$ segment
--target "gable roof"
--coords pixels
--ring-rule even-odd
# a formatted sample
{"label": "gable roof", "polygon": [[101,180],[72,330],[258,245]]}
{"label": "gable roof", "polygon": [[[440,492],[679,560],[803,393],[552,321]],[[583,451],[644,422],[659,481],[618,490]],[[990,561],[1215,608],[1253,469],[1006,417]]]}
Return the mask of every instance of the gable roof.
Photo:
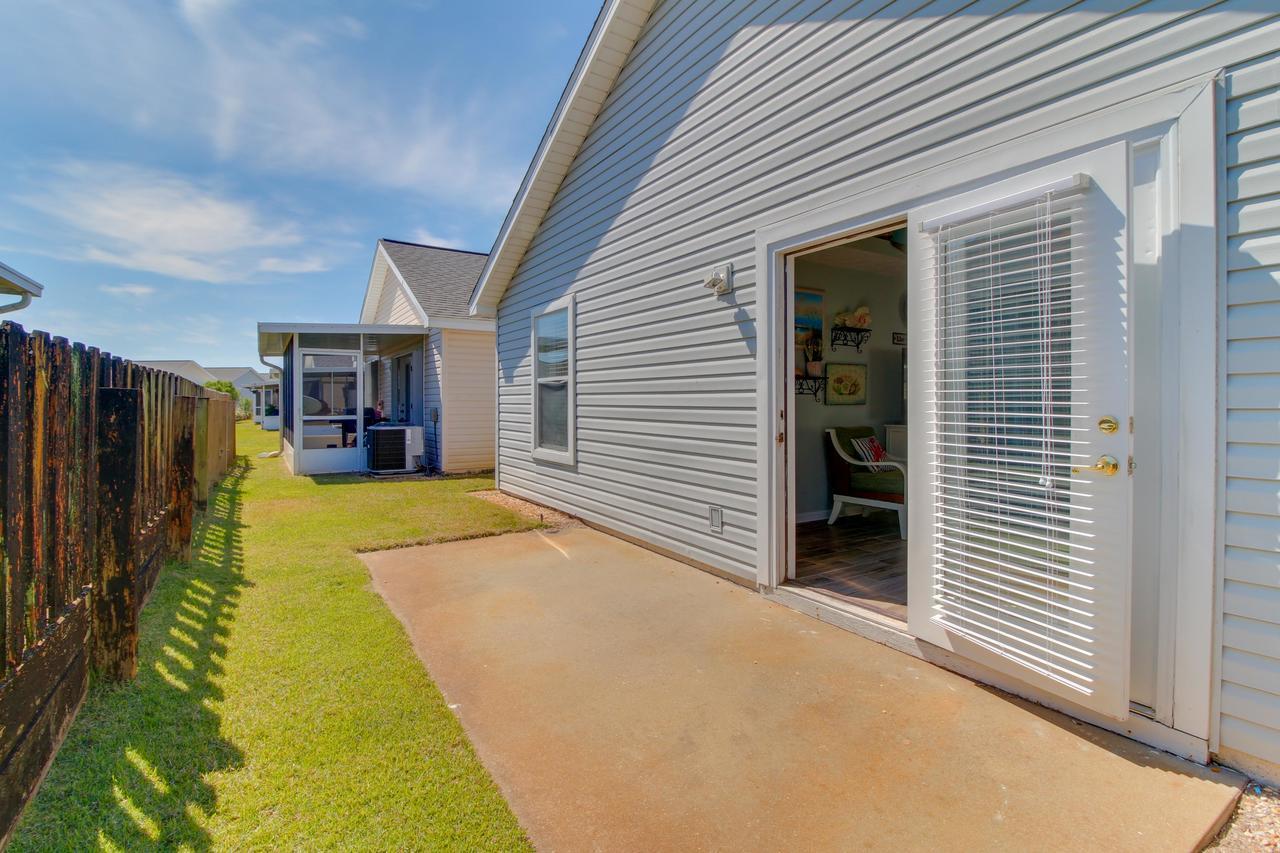
{"label": "gable roof", "polygon": [[502,226],[469,302],[469,313],[493,317],[498,304],[589,132],[651,13],[656,0],[606,0]]}
{"label": "gable roof", "polygon": [[361,322],[370,323],[382,296],[382,290],[389,271],[405,287],[420,318],[426,325],[436,319],[468,319],[468,301],[488,255],[482,253],[383,238],[378,241],[374,262],[361,311]]}
{"label": "gable roof", "polygon": [[217,381],[217,377],[193,360],[143,360],[135,363],[153,368],[174,373],[200,385],[207,385],[211,382]]}
{"label": "gable roof", "polygon": [[247,367],[209,367],[205,369],[217,379],[228,381],[234,384],[245,380],[249,383],[260,382],[267,378],[253,368]]}

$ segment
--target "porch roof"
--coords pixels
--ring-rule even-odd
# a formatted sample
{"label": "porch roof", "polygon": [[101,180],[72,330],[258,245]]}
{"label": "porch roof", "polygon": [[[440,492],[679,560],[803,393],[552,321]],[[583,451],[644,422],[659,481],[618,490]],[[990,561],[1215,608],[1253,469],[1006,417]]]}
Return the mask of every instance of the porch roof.
{"label": "porch roof", "polygon": [[0,293],[38,297],[42,295],[43,289],[42,285],[25,275],[4,263],[0,261]]}
{"label": "porch roof", "polygon": [[350,348],[360,348],[364,355],[379,355],[403,346],[411,338],[421,339],[430,331],[426,327],[415,325],[386,324],[312,323],[289,323],[259,322],[258,327],[258,350],[261,357],[282,356],[289,339],[295,336],[310,335],[334,339],[347,336],[353,343],[358,340],[359,344]]}

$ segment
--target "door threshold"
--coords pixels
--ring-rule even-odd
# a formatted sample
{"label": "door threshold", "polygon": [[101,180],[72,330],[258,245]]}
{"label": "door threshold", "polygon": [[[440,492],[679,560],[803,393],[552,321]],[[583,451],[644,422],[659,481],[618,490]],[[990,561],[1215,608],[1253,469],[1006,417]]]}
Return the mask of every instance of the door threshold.
{"label": "door threshold", "polygon": [[897,633],[903,637],[908,637],[906,622],[870,608],[861,606],[842,597],[817,588],[793,582],[789,582],[766,593],[768,597],[776,598],[794,606],[789,599],[799,599],[811,606],[799,608],[811,615],[840,627],[851,628],[839,615],[856,622],[859,626],[851,629],[863,634],[861,623]]}

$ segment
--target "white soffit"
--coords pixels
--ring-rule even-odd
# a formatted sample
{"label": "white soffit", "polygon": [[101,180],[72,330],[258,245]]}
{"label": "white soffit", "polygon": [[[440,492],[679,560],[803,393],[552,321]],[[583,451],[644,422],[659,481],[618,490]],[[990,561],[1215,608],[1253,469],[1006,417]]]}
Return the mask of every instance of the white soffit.
{"label": "white soffit", "polygon": [[503,224],[470,301],[469,312],[474,315],[492,316],[567,173],[644,27],[657,0],[607,0],[604,5]]}

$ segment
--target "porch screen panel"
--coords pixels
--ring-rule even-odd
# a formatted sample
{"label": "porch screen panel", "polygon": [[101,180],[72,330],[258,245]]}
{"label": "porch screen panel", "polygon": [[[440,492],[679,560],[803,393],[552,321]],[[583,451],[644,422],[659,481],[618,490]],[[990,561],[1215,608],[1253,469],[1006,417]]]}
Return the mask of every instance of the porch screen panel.
{"label": "porch screen panel", "polygon": [[929,230],[934,353],[931,409],[933,466],[932,619],[947,630],[1083,694],[1094,692],[1098,644],[1089,480],[1072,476],[1071,466],[1082,462],[1075,449],[1084,426],[1077,404],[1090,379],[1081,371],[1089,349],[1081,314],[1088,239],[1084,204],[1087,182],[1083,178],[1069,187],[966,218],[963,214]]}
{"label": "porch screen panel", "polygon": [[281,427],[284,439],[292,447],[294,443],[294,406],[295,402],[294,391],[294,345],[291,340],[284,350],[282,364],[282,373],[280,382],[281,394]]}

